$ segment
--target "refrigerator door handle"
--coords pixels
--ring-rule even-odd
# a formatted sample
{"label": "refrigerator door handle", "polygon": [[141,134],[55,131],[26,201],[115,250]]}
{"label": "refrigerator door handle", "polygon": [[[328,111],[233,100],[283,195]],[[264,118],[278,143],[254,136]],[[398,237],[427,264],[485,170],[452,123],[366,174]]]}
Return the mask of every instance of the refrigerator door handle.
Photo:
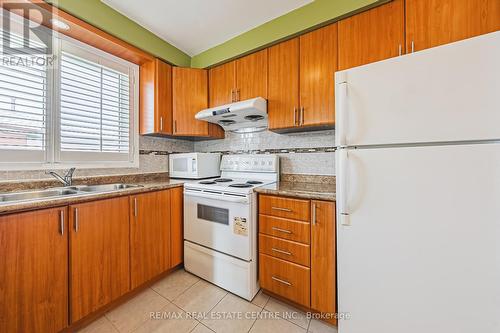
{"label": "refrigerator door handle", "polygon": [[348,168],[348,151],[345,149],[338,149],[339,157],[339,165],[338,176],[340,181],[339,184],[339,199],[338,204],[340,224],[344,226],[350,226],[350,218],[348,208],[348,196],[347,191],[349,179]]}
{"label": "refrigerator door handle", "polygon": [[347,110],[347,82],[342,82],[337,85],[336,89],[337,95],[336,94],[337,105],[336,110],[337,117],[335,126],[337,135],[336,139],[338,147],[345,147],[347,144],[346,140]]}

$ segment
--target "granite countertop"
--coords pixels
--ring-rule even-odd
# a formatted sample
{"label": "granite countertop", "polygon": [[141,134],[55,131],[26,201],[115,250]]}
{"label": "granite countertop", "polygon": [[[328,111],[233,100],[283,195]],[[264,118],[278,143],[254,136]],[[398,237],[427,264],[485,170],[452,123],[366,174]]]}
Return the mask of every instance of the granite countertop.
{"label": "granite countertop", "polygon": [[4,203],[0,203],[0,214],[11,213],[11,212],[24,211],[75,204],[90,201],[98,200],[115,197],[135,194],[178,187],[183,186],[185,181],[169,179],[164,179],[162,180],[136,182],[130,182],[130,184],[141,185],[141,187],[137,187],[114,191],[110,192],[90,193],[71,195],[70,196],[46,198],[29,201],[23,201]]}
{"label": "granite countertop", "polygon": [[336,201],[335,184],[329,183],[294,182],[285,181],[281,181],[276,183],[266,185],[255,188],[256,192],[264,194],[287,196],[301,198],[319,200]]}

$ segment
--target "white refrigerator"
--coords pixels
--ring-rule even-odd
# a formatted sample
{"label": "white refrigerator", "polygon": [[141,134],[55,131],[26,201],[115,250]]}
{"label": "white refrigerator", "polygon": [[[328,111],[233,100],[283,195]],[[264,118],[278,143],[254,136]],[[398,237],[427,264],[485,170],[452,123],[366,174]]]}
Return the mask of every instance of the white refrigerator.
{"label": "white refrigerator", "polygon": [[338,311],[345,319],[339,320],[339,333],[500,333],[500,31],[489,34],[336,73],[336,130],[338,293]]}

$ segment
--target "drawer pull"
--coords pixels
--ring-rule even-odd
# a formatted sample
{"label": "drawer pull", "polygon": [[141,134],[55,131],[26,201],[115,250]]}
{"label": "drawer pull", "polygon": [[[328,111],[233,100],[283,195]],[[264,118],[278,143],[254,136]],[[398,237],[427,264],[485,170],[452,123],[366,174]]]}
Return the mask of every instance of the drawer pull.
{"label": "drawer pull", "polygon": [[274,276],[271,276],[272,279],[280,283],[284,284],[288,286],[292,286],[293,285],[289,282],[278,278]]}
{"label": "drawer pull", "polygon": [[292,254],[293,253],[282,250],[274,248],[270,249],[275,252],[291,256]]}
{"label": "drawer pull", "polygon": [[287,212],[292,212],[292,210],[290,209],[278,207],[270,207],[274,210],[275,210]]}
{"label": "drawer pull", "polygon": [[292,232],[288,230],[283,229],[275,227],[272,227],[272,231],[273,230],[289,234],[292,234]]}

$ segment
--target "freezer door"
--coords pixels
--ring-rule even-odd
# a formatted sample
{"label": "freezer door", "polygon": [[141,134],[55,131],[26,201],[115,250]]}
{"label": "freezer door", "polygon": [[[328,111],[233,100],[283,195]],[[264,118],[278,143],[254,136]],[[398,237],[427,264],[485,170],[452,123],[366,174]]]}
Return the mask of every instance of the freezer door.
{"label": "freezer door", "polygon": [[[348,314],[349,319],[339,320],[339,333],[383,332],[388,333],[468,333],[473,332],[500,333],[500,144],[479,144],[475,145],[351,150],[347,152],[347,160],[337,179],[338,188],[344,187],[343,195],[338,197],[338,309],[341,314]],[[345,156],[338,154],[338,164],[344,163]],[[341,212],[349,216],[341,218]]]}
{"label": "freezer door", "polygon": [[500,31],[466,40],[347,70],[336,74],[336,144],[350,146],[426,142],[458,141],[496,139],[500,137],[500,41]]}

